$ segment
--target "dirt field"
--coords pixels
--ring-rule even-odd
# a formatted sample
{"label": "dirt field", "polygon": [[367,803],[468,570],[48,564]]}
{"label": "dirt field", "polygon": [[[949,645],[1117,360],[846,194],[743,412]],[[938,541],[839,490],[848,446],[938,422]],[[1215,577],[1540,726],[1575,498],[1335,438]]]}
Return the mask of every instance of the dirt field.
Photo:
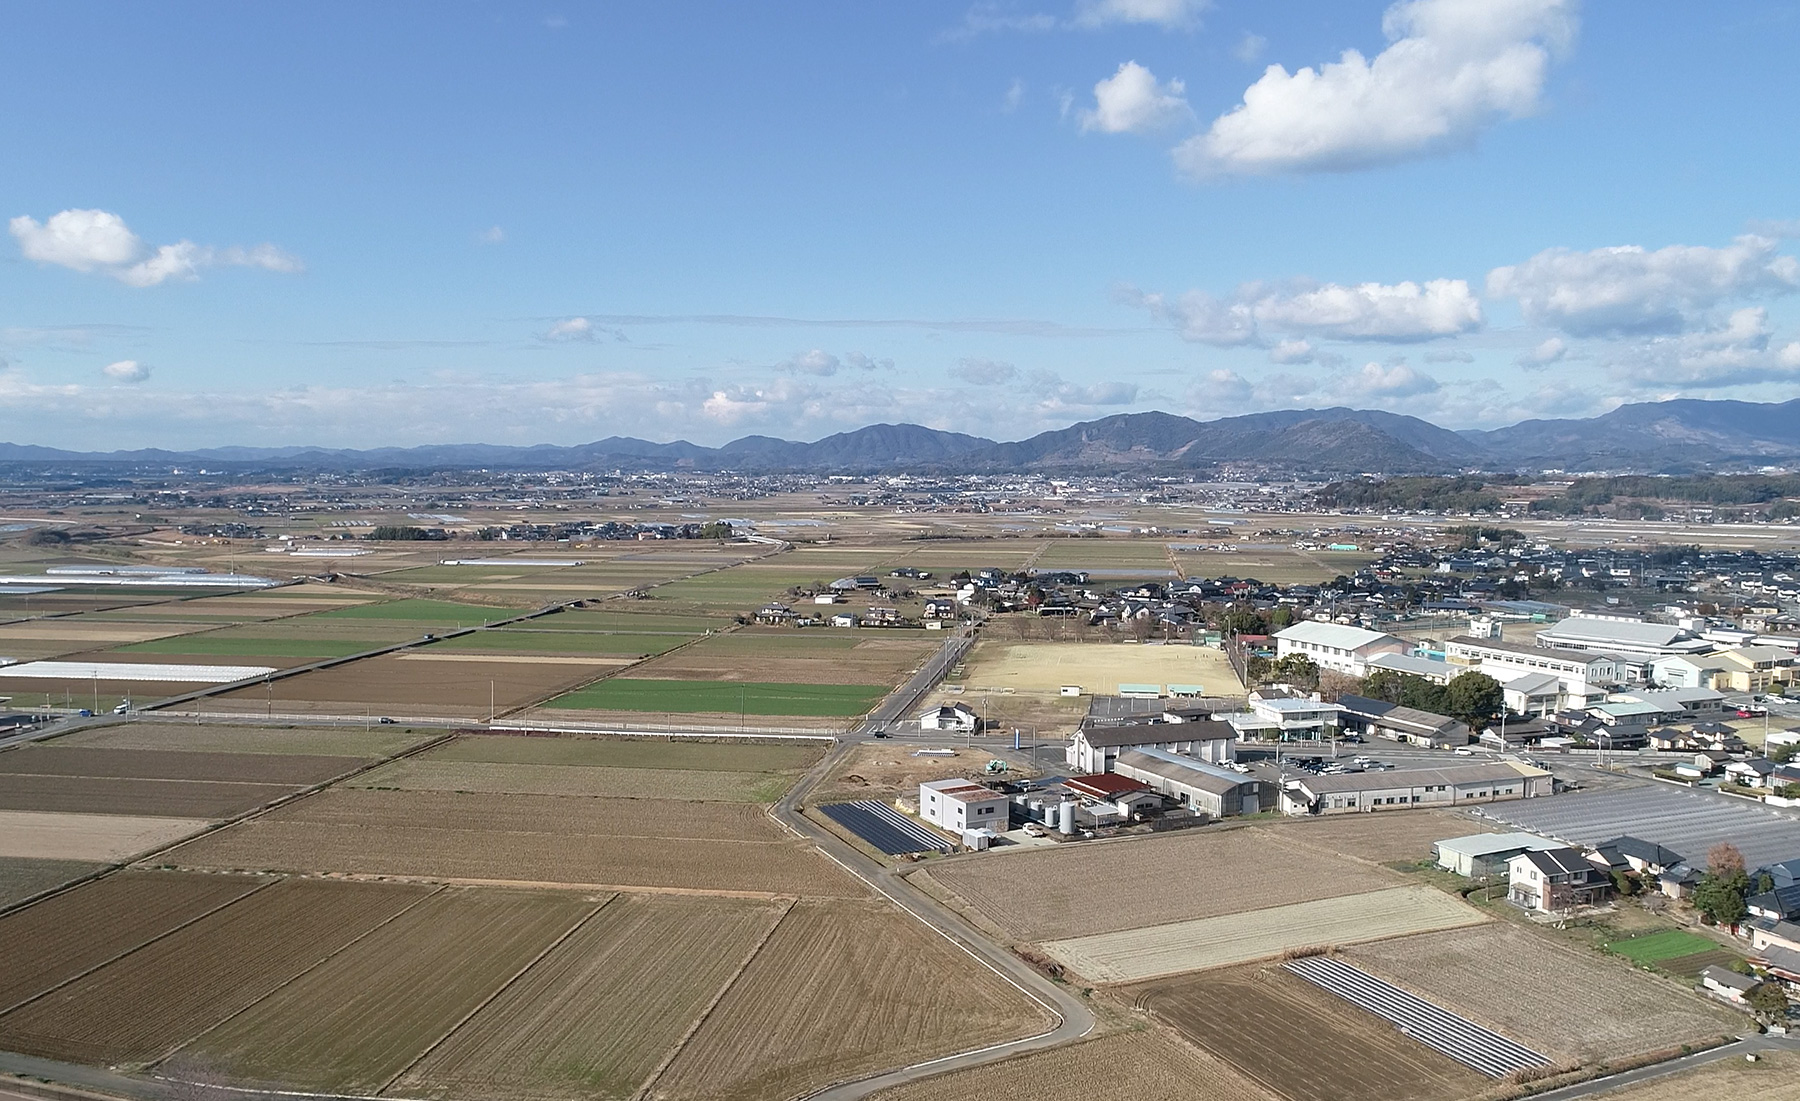
{"label": "dirt field", "polygon": [[608,664],[579,665],[472,662],[411,662],[387,655],[272,682],[272,697],[264,686],[243,689],[210,700],[207,707],[255,714],[271,703],[276,710],[297,713],[358,713],[372,709],[376,715],[390,713],[472,719],[485,717],[489,710],[491,684],[493,707],[501,713],[567,692],[616,667]]}
{"label": "dirt field", "polygon": [[1125,983],[1270,958],[1292,949],[1338,945],[1481,923],[1488,920],[1480,911],[1433,888],[1397,887],[1380,891],[1067,940],[1044,943],[1044,950],[1075,973],[1099,983]]}
{"label": "dirt field", "polygon": [[1505,922],[1482,927],[1429,934],[1358,946],[1345,951],[1345,960],[1553,1057],[1584,1061],[1662,1049],[1743,1029],[1747,1019],[1681,989],[1677,984],[1633,970],[1625,962],[1564,946]]}
{"label": "dirt field", "polygon": [[976,643],[965,664],[964,695],[978,694],[987,688],[1056,697],[1062,685],[1080,685],[1085,695],[1116,694],[1120,683],[1140,683],[1201,685],[1209,696],[1243,695],[1243,688],[1222,651],[1193,645],[1151,645],[1105,642],[1042,642],[1008,643],[994,638]]}
{"label": "dirt field", "polygon": [[452,1096],[489,1098],[628,1098],[647,1080],[780,919],[787,904],[687,897],[621,895],[485,1008],[402,1079],[396,1089],[410,1096]]}
{"label": "dirt field", "polygon": [[332,788],[272,814],[283,821],[355,826],[377,832],[423,825],[448,832],[553,834],[560,837],[605,839],[650,838],[716,840],[721,846],[752,841],[780,841],[791,837],[757,806],[737,803],[693,803],[672,807],[655,800],[577,798],[530,795],[484,795],[460,792],[411,792]]}
{"label": "dirt field", "polygon": [[430,887],[291,879],[262,889],[0,1018],[0,1048],[63,1060],[108,1064],[148,1062],[251,1005],[428,895]]}
{"label": "dirt field", "polygon": [[1241,829],[1232,831],[1168,835],[1099,844],[1036,849],[943,863],[926,874],[970,903],[1009,935],[1024,941],[1063,939],[1373,891],[1399,883],[1395,875],[1282,841],[1265,833]]}
{"label": "dirt field", "polygon": [[1390,1024],[1277,967],[1243,968],[1166,981],[1137,988],[1136,1004],[1176,1028],[1189,1040],[1236,1067],[1243,1074],[1290,1101],[1449,1101],[1474,1095],[1492,1085],[1490,1079],[1397,1032]]}
{"label": "dirt field", "polygon": [[79,813],[97,809],[105,814],[218,819],[250,810],[296,790],[291,786],[277,785],[0,774],[0,809],[12,810]]}
{"label": "dirt field", "polygon": [[156,849],[206,828],[208,821],[198,819],[0,810],[0,858],[21,858],[112,863]]}
{"label": "dirt field", "polygon": [[1255,827],[1290,841],[1351,857],[1380,863],[1431,860],[1435,841],[1472,834],[1497,832],[1493,826],[1454,812],[1433,810],[1391,814],[1329,815],[1311,819],[1297,819]]}
{"label": "dirt field", "polygon": [[14,1006],[243,895],[268,881],[249,877],[195,876],[148,872],[121,872],[68,891],[0,918],[0,1011]]}
{"label": "dirt field", "polygon": [[1094,1039],[967,1070],[956,1071],[874,1094],[874,1101],[961,1101],[983,1097],[1029,1098],[1033,1101],[1097,1101],[1104,1098],[1129,1098],[1133,1101],[1273,1101],[1275,1096],[1236,1072],[1231,1066],[1153,1027]]}
{"label": "dirt field", "polygon": [[351,781],[354,785],[422,791],[451,791],[684,800],[703,800],[763,803],[775,801],[794,782],[795,774],[708,771],[693,769],[618,768],[590,766],[489,764],[409,759],[381,767]]}
{"label": "dirt field", "polygon": [[[917,800],[919,783],[937,779],[980,775],[994,753],[980,747],[958,750],[950,757],[916,757],[912,755],[917,746],[896,742],[864,743],[855,747],[824,782],[809,801],[815,805],[836,801],[870,799],[892,799],[901,795]],[[1014,765],[1008,777],[1029,777],[1038,775],[1038,771]]]}
{"label": "dirt field", "polygon": [[181,1051],[178,1062],[196,1061],[249,1081],[326,1091],[376,1093],[595,908],[600,900],[570,894],[455,889],[436,893]]}
{"label": "dirt field", "polygon": [[775,628],[748,628],[708,638],[668,655],[644,663],[633,670],[634,678],[807,684],[896,685],[944,640],[935,633],[915,631],[842,630],[806,632]]}
{"label": "dirt field", "polygon": [[319,783],[350,771],[366,763],[362,759],[288,754],[194,753],[34,744],[0,754],[0,774],[202,781],[303,786]]}
{"label": "dirt field", "polygon": [[643,737],[541,736],[465,735],[421,755],[420,760],[478,762],[505,764],[605,766],[627,768],[800,773],[818,761],[826,751],[824,742],[773,743],[753,741],[704,741]]}
{"label": "dirt field", "polygon": [[41,892],[99,870],[105,864],[70,860],[48,860],[13,858],[2,858],[0,862],[0,907],[7,906]]}
{"label": "dirt field", "polygon": [[1765,1052],[1756,1064],[1750,1064],[1739,1058],[1728,1058],[1696,1070],[1605,1093],[1603,1101],[1718,1101],[1722,1099],[1741,1099],[1745,1101],[1800,1101],[1800,1058],[1789,1052]]}
{"label": "dirt field", "polygon": [[1047,1023],[1040,1010],[1024,996],[913,919],[881,903],[802,902],[797,905],[649,1092],[652,1098],[712,1099],[729,1097],[741,1101],[781,1101],[833,1081],[1037,1032]]}
{"label": "dirt field", "polygon": [[382,758],[438,735],[377,726],[367,730],[350,730],[137,722],[84,731],[55,739],[50,748],[133,749],[203,753],[282,754],[373,759]]}

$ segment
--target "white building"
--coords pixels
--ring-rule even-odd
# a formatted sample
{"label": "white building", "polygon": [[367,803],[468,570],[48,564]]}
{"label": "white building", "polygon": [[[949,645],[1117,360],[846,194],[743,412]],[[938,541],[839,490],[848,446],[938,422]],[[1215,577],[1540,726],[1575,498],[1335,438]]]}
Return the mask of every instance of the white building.
{"label": "white building", "polygon": [[1508,642],[1480,639],[1469,636],[1458,636],[1449,640],[1446,646],[1446,655],[1450,663],[1484,673],[1503,683],[1513,675],[1532,673],[1547,673],[1558,677],[1567,696],[1579,699],[1604,695],[1596,687],[1618,683],[1622,680],[1615,660],[1607,655],[1548,650]]}
{"label": "white building", "polygon": [[1368,660],[1366,665],[1371,672],[1380,670],[1418,677],[1434,684],[1445,685],[1456,676],[1469,670],[1441,660],[1404,654],[1381,653]]}
{"label": "white building", "polygon": [[1352,626],[1315,621],[1306,621],[1290,626],[1275,634],[1278,658],[1298,654],[1306,657],[1320,668],[1358,677],[1366,676],[1369,660],[1379,654],[1405,654],[1410,648],[1409,644],[1396,636]]}
{"label": "white building", "polygon": [[1713,643],[1691,637],[1690,633],[1677,626],[1633,620],[1582,615],[1575,615],[1539,632],[1536,640],[1539,646],[1560,650],[1599,651],[1654,657],[1685,653],[1692,654],[1708,652],[1714,648]]}
{"label": "white building", "polygon": [[1208,764],[1227,764],[1236,760],[1236,731],[1229,723],[1207,719],[1176,722],[1127,723],[1114,726],[1085,726],[1076,732],[1065,752],[1068,767],[1092,774],[1114,771],[1114,764],[1122,752],[1129,750],[1156,750],[1183,755]]}
{"label": "white building", "polygon": [[920,718],[921,730],[929,730],[963,732],[974,732],[980,728],[980,719],[973,709],[963,703],[951,703],[927,710]]}
{"label": "white building", "polygon": [[919,793],[920,817],[926,822],[957,834],[986,827],[999,831],[1007,830],[1008,814],[1008,799],[1003,795],[972,781],[954,778],[921,783]]}

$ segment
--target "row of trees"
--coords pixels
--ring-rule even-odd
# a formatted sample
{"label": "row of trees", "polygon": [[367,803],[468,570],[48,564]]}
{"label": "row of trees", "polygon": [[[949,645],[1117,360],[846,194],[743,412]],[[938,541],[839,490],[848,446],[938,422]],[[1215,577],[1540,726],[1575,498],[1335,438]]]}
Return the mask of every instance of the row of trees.
{"label": "row of trees", "polygon": [[1453,717],[1467,724],[1472,730],[1479,731],[1499,717],[1504,708],[1504,692],[1501,684],[1488,675],[1473,671],[1460,674],[1442,686],[1420,677],[1384,669],[1373,671],[1362,681],[1360,695],[1390,703]]}

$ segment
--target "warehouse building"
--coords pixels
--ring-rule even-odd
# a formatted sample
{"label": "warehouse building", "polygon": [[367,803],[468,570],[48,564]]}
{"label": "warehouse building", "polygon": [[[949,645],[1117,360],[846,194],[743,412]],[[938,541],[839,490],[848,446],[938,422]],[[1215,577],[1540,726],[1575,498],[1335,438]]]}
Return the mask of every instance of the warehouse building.
{"label": "warehouse building", "polygon": [[1474,879],[1506,879],[1510,860],[1524,852],[1549,850],[1562,847],[1561,843],[1527,833],[1478,834],[1442,840],[1434,843],[1434,857],[1439,867],[1464,877]]}
{"label": "warehouse building", "polygon": [[1274,811],[1279,803],[1279,788],[1271,781],[1159,749],[1126,749],[1114,761],[1114,772],[1145,784],[1163,796],[1178,800],[1188,807],[1216,818]]}
{"label": "warehouse building", "polygon": [[1237,732],[1230,724],[1207,718],[1172,723],[1159,721],[1123,722],[1113,725],[1084,724],[1076,733],[1064,753],[1069,767],[1089,774],[1115,771],[1113,763],[1123,751],[1131,749],[1158,749],[1187,756],[1210,764],[1225,764],[1235,761]]}
{"label": "warehouse building", "polygon": [[1376,772],[1308,776],[1288,781],[1282,795],[1282,810],[1291,816],[1364,812],[1422,806],[1445,806],[1515,800],[1552,794],[1554,781],[1550,772],[1514,762],[1502,762]]}

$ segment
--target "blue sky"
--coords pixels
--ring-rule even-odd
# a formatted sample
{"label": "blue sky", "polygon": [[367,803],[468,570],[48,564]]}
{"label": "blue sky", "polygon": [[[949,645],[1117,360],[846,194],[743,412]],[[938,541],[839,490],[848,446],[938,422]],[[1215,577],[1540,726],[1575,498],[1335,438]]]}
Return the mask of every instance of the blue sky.
{"label": "blue sky", "polygon": [[1785,400],[1800,394],[1800,222],[1792,60],[1800,40],[1800,2],[1693,5],[1555,0],[1410,0],[1404,3],[1087,0],[858,4],[83,4],[12,4],[0,55],[0,218],[0,401],[13,415],[0,438],[83,448],[299,443],[578,442],[615,434],[716,443],[751,431],[807,439],[877,421],[907,420],[1007,439],[1120,411],[1156,408],[1207,418],[1275,407],[1378,406],[1472,428],[1676,396]]}

